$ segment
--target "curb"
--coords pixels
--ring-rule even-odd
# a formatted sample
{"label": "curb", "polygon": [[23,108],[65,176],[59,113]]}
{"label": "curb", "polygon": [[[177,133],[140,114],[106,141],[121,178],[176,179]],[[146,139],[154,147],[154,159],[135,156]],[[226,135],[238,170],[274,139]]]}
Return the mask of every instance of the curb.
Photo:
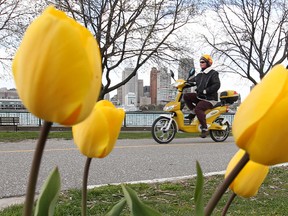
{"label": "curb", "polygon": [[[183,176],[177,177],[165,178],[149,180],[135,181],[126,182],[120,183],[101,184],[99,185],[89,185],[88,184],[87,189],[91,189],[99,187],[112,185],[129,184],[133,184],[146,183],[148,184],[155,183],[174,182],[194,178],[198,175],[193,175]],[[18,204],[23,204],[25,200],[25,196],[22,196],[18,197],[14,197],[4,198],[0,199],[0,211],[10,206]],[[225,170],[222,170],[224,171],[205,173],[203,174],[205,178],[206,177],[218,175],[223,175],[225,174]],[[288,163],[282,163],[284,164],[280,164],[273,166],[271,166],[271,168],[276,167],[288,166]],[[37,195],[36,194],[35,199],[37,199]]]}
{"label": "curb", "polygon": [[24,203],[25,199],[25,196],[20,196],[22,197],[14,197],[4,198],[0,199],[0,210],[2,210],[8,207],[13,205],[20,204]]}
{"label": "curb", "polygon": [[[134,181],[118,183],[103,184],[95,185],[89,185],[88,184],[87,189],[91,189],[99,187],[112,185],[131,184],[136,184],[143,183],[150,184],[155,183],[174,182],[189,179],[194,178],[198,175],[195,174],[195,175],[184,176],[167,178],[156,179],[148,180]],[[23,204],[25,200],[25,196],[22,196],[18,197],[12,197],[4,198],[0,199],[0,211],[10,206],[19,204]],[[214,172],[203,174],[205,177],[209,176],[218,175],[222,175],[226,172],[225,171],[221,171],[219,172]],[[37,196],[35,196],[35,199],[37,199]]]}

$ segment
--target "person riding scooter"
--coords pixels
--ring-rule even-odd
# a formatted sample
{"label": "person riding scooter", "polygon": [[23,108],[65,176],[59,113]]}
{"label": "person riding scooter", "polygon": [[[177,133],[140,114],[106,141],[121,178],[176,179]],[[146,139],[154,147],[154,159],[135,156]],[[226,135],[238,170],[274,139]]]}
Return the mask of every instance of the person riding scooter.
{"label": "person riding scooter", "polygon": [[208,135],[208,130],[206,122],[206,117],[205,110],[212,109],[214,105],[218,102],[218,91],[221,85],[218,72],[211,67],[213,61],[210,55],[205,54],[201,56],[200,61],[201,72],[196,75],[189,80],[189,82],[195,83],[196,89],[195,88],[196,93],[186,93],[183,98],[187,106],[192,112],[184,118],[192,120],[196,115],[201,125],[201,137],[204,138]]}

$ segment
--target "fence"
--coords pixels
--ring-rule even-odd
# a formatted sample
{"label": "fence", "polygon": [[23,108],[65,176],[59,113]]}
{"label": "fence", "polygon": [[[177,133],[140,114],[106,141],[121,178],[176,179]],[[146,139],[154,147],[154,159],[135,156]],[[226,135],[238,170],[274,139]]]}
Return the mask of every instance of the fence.
{"label": "fence", "polygon": [[[152,111],[147,112],[133,111],[128,111],[130,112],[126,112],[125,118],[123,122],[123,127],[148,127],[152,126],[154,120],[160,116],[160,115],[166,113],[164,112],[157,111],[152,112]],[[19,117],[19,126],[23,126],[38,127],[42,125],[44,121],[36,117],[29,112],[28,111],[12,110],[0,110],[0,117]],[[224,113],[225,116],[231,125],[233,121],[234,117],[234,113]],[[54,124],[52,125],[56,126],[60,125]]]}

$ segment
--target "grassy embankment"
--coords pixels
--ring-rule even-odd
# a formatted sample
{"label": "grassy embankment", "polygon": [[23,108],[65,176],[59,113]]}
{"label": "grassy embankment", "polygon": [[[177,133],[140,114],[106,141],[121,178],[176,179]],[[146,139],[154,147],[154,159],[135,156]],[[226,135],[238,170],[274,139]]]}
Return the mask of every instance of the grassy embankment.
{"label": "grassy embankment", "polygon": [[[39,135],[39,132],[35,131],[23,132],[24,131],[20,131],[16,132],[0,132],[0,142],[14,142],[23,140],[28,139],[38,139]],[[146,139],[152,138],[151,132],[146,131],[144,132],[121,132],[119,136],[119,139],[141,139],[148,138]],[[49,134],[49,138],[64,139],[72,139],[72,132],[70,131],[58,131],[60,132],[51,131]],[[177,133],[175,137],[178,138],[182,138],[197,137],[198,135],[197,133],[191,134],[193,133]]]}
{"label": "grassy embankment", "polygon": [[[287,198],[288,192],[288,167],[281,167],[279,168],[272,168],[268,176],[261,187],[257,196],[247,199],[236,197],[227,214],[231,216],[252,216],[266,216],[277,215],[282,216],[287,215],[288,209],[288,202]],[[138,194],[141,200],[150,206],[156,209],[164,216],[178,216],[195,215],[194,209],[195,209],[193,196],[196,182],[196,178],[172,183],[140,184],[130,185]],[[123,197],[121,186],[106,186],[89,190],[88,195],[88,215],[104,215],[110,207]],[[75,216],[81,215],[81,190],[69,190],[61,193],[56,209],[55,215],[58,216],[68,215]],[[207,203],[215,189],[223,179],[223,176],[211,176],[205,178],[204,189],[204,203]],[[23,205],[16,205],[6,209],[0,213],[1,216],[22,216]],[[231,193],[230,191],[223,196],[212,215],[221,215],[221,212]],[[122,215],[130,215],[127,208]]]}

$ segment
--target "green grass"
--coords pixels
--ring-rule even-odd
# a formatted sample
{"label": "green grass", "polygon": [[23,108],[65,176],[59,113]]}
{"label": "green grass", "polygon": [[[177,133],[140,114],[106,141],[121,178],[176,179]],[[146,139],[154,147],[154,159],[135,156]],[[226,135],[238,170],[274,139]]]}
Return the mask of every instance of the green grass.
{"label": "green grass", "polygon": [[[39,137],[39,132],[37,131],[20,131],[16,132],[0,132],[0,142],[15,142],[24,140],[29,139],[38,139]],[[50,132],[49,134],[49,138],[70,139],[72,138],[72,134],[71,131],[65,131],[63,132]]]}
{"label": "green grass", "polygon": [[[38,139],[39,135],[39,131],[28,131],[30,132],[24,131],[20,131],[16,132],[0,132],[0,142],[15,142],[24,140],[29,139]],[[119,139],[142,139],[146,138],[148,139],[152,138],[151,132],[149,131],[146,131],[142,132],[121,132],[119,136]],[[70,131],[51,131],[48,138],[51,139],[64,139],[68,140],[72,139],[72,132]],[[175,137],[178,138],[186,138],[198,136],[198,134],[196,133],[177,133]]]}
{"label": "green grass", "polygon": [[[228,211],[227,215],[248,216],[246,215],[264,216],[287,215],[288,209],[287,201],[288,191],[288,167],[280,167],[271,169],[269,174],[260,189],[258,195],[252,198],[246,199],[237,196]],[[138,196],[148,205],[156,209],[164,216],[182,216],[195,215],[194,210],[195,208],[193,199],[196,179],[190,179],[172,183],[142,184],[129,185],[138,193]],[[104,215],[109,208],[123,197],[123,194],[120,186],[106,186],[89,190],[88,196],[88,215]],[[55,215],[81,215],[81,190],[69,190],[61,193],[57,206]],[[204,203],[207,203],[212,194],[223,179],[223,176],[205,177],[204,190]],[[20,216],[23,206],[17,205],[6,209],[0,213],[1,216]],[[223,207],[231,194],[228,190],[224,195],[218,204],[212,215],[220,216]],[[122,215],[130,215],[127,208]]]}

